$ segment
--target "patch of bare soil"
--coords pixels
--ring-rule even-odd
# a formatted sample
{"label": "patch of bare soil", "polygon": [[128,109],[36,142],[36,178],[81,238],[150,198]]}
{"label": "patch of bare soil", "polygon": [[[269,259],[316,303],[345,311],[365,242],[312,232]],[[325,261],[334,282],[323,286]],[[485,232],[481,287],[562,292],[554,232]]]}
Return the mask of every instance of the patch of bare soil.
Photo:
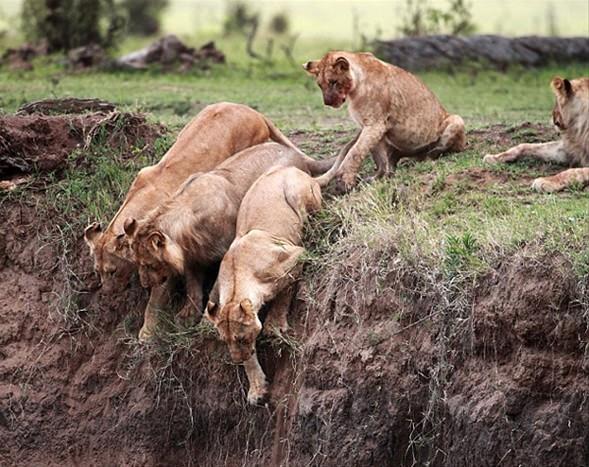
{"label": "patch of bare soil", "polygon": [[[160,126],[148,123],[143,115],[117,112],[111,105],[106,112],[79,113],[60,115],[49,115],[37,113],[41,111],[47,113],[50,109],[61,108],[58,101],[51,101],[52,106],[48,107],[40,104],[18,115],[8,115],[0,117],[0,179],[5,179],[17,174],[30,173],[34,171],[51,171],[64,167],[68,157],[77,149],[85,149],[99,137],[106,146],[122,151],[140,144],[150,144],[164,132]],[[96,108],[95,101],[90,101],[92,109]]]}
{"label": "patch of bare soil", "polygon": [[467,135],[468,147],[476,149],[484,145],[491,145],[495,146],[500,150],[504,150],[517,144],[524,143],[531,143],[544,142],[558,139],[558,134],[554,128],[540,124],[526,122],[526,123],[510,126],[501,124],[497,124],[486,127],[480,129],[470,130]]}
{"label": "patch of bare soil", "polygon": [[151,143],[164,132],[161,127],[148,123],[142,115],[123,113],[114,110],[107,113],[99,112],[84,114],[52,115],[9,115],[0,117],[0,179],[6,179],[33,172],[45,172],[63,168],[69,156],[77,149],[85,149],[98,138],[103,138],[104,144],[113,148],[128,148]]}
{"label": "patch of bare soil", "polygon": [[[372,260],[356,250],[328,277],[314,277],[301,285],[290,315],[292,332],[290,344],[264,340],[260,345],[260,361],[272,381],[269,407],[248,407],[245,401],[247,386],[243,370],[231,364],[224,346],[213,333],[201,332],[188,339],[164,334],[157,346],[140,346],[130,338],[138,332],[147,295],[135,281],[126,291],[105,296],[98,289],[81,231],[69,237],[52,225],[53,211],[42,207],[42,192],[21,200],[1,199],[0,222],[0,465],[125,465],[148,466],[177,465],[205,466],[234,465],[390,466],[407,465],[466,466],[580,466],[589,464],[589,365],[586,353],[588,330],[586,284],[578,284],[569,264],[557,254],[530,261],[524,254],[506,260],[474,285],[465,311],[441,306],[441,292],[418,271],[402,270],[394,263],[395,251],[374,251]],[[377,276],[378,264],[391,257],[386,278]]]}

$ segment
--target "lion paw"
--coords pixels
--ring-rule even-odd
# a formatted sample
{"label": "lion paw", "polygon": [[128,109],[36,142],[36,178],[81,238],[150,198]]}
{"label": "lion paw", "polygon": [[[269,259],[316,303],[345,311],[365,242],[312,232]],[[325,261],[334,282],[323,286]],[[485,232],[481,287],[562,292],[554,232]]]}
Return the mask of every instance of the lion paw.
{"label": "lion paw", "polygon": [[491,164],[495,164],[499,162],[496,156],[497,155],[490,154],[486,154],[483,158],[483,162],[486,163]]}
{"label": "lion paw", "polygon": [[144,343],[148,343],[152,341],[154,336],[153,332],[150,328],[145,325],[140,329],[138,336],[138,338],[139,342]]}
{"label": "lion paw", "polygon": [[249,389],[247,398],[249,405],[261,405],[267,401],[268,397],[268,384],[266,380],[261,381],[256,384],[252,384]]}
{"label": "lion paw", "polygon": [[343,173],[337,177],[336,184],[336,188],[337,192],[342,193],[346,193],[352,190],[356,186],[357,182],[355,174],[347,173]]}
{"label": "lion paw", "polygon": [[539,192],[554,192],[558,191],[562,189],[562,187],[546,178],[538,178],[533,181],[531,187],[532,189]]}

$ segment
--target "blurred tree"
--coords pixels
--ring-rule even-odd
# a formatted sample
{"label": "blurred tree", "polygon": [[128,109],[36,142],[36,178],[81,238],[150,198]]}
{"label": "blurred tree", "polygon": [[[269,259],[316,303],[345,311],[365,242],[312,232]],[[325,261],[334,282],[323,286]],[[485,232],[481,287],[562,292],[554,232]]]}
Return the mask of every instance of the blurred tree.
{"label": "blurred tree", "polygon": [[24,0],[21,11],[22,29],[27,40],[34,41],[46,40],[50,51],[69,50],[76,47],[92,44],[97,44],[107,48],[113,46],[120,37],[124,24],[124,19],[119,13],[113,0]]}
{"label": "blurred tree", "polygon": [[245,1],[241,0],[231,0],[227,2],[226,15],[223,27],[225,35],[228,35],[234,33],[240,33],[249,34],[252,29],[257,29],[259,23],[260,17],[259,13],[252,11],[249,4]]}
{"label": "blurred tree", "polygon": [[406,0],[406,13],[399,31],[406,36],[420,36],[434,34],[467,35],[474,33],[476,29],[472,19],[471,9],[473,5],[467,0],[449,0],[447,10],[431,7],[428,0]]}
{"label": "blurred tree", "polygon": [[289,19],[286,13],[281,12],[273,15],[270,20],[269,27],[270,32],[277,35],[282,35],[287,33],[290,28],[290,24]]}
{"label": "blurred tree", "polygon": [[161,14],[165,8],[169,6],[169,0],[123,0],[120,5],[125,11],[127,19],[127,29],[130,34],[146,36],[152,35],[158,33],[160,29],[160,22]]}

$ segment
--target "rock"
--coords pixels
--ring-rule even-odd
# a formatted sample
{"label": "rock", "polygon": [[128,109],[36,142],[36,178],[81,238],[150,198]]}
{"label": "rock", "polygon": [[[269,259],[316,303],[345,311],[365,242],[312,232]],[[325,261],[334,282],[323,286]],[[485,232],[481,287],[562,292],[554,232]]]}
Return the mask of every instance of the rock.
{"label": "rock", "polygon": [[126,68],[141,69],[147,68],[149,65],[158,64],[168,67],[179,64],[180,70],[189,69],[196,65],[201,66],[206,66],[209,62],[218,63],[225,63],[225,57],[223,53],[216,48],[214,42],[210,42],[204,45],[199,49],[192,48],[187,46],[174,35],[169,35],[160,39],[146,47],[128,54],[116,60],[116,65]]}
{"label": "rock", "polygon": [[106,59],[106,55],[103,48],[96,44],[89,45],[76,48],[69,51],[67,56],[69,65],[74,69],[83,69],[103,65]]}
{"label": "rock", "polygon": [[467,61],[479,61],[500,69],[516,64],[526,66],[541,66],[551,62],[564,63],[589,60],[589,38],[583,37],[566,38],[529,36],[510,38],[494,35],[481,35],[464,37],[441,35],[415,37],[384,41],[376,41],[374,45],[376,55],[388,62],[409,70],[431,69],[451,65],[457,65]]}

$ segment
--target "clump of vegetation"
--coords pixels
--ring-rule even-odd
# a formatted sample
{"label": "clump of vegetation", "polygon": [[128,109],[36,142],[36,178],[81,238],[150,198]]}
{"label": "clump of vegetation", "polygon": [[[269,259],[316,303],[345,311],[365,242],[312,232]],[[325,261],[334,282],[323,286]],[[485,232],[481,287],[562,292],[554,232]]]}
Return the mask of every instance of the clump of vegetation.
{"label": "clump of vegetation", "polygon": [[288,33],[290,28],[290,22],[289,18],[287,14],[283,12],[277,13],[270,19],[269,25],[269,29],[271,33],[278,35],[282,35]]}
{"label": "clump of vegetation", "polygon": [[126,14],[127,30],[131,35],[148,36],[158,33],[160,30],[160,20],[162,12],[169,6],[169,0],[123,0],[120,5]]}
{"label": "clump of vegetation", "polygon": [[239,0],[232,0],[227,3],[227,10],[223,28],[225,35],[237,33],[247,34],[252,29],[257,29],[260,19],[260,13],[252,11],[252,10],[247,2]]}
{"label": "clump of vegetation", "polygon": [[293,50],[299,36],[298,34],[289,34],[290,28],[290,20],[288,16],[285,12],[280,12],[273,15],[270,19],[267,25],[267,30],[265,52],[263,53],[254,50],[254,43],[261,28],[262,20],[259,12],[254,12],[246,1],[240,0],[233,0],[228,3],[226,17],[223,28],[225,35],[240,34],[245,35],[246,39],[246,51],[247,55],[258,60],[262,61],[267,64],[271,64],[273,60],[273,53],[278,39],[280,39],[279,47],[282,51],[289,62],[294,65],[296,62],[293,56]]}
{"label": "clump of vegetation", "polygon": [[124,26],[124,18],[120,13],[113,0],[24,0],[21,12],[22,29],[27,40],[35,42],[40,41],[46,41],[50,52],[69,50],[76,47],[92,44],[97,44],[106,48],[114,46],[121,37]]}
{"label": "clump of vegetation", "polygon": [[442,9],[433,7],[429,4],[429,0],[406,0],[406,13],[399,31],[406,36],[421,36],[433,34],[468,35],[474,33],[476,28],[472,21],[471,4],[468,0],[450,0],[447,9]]}

